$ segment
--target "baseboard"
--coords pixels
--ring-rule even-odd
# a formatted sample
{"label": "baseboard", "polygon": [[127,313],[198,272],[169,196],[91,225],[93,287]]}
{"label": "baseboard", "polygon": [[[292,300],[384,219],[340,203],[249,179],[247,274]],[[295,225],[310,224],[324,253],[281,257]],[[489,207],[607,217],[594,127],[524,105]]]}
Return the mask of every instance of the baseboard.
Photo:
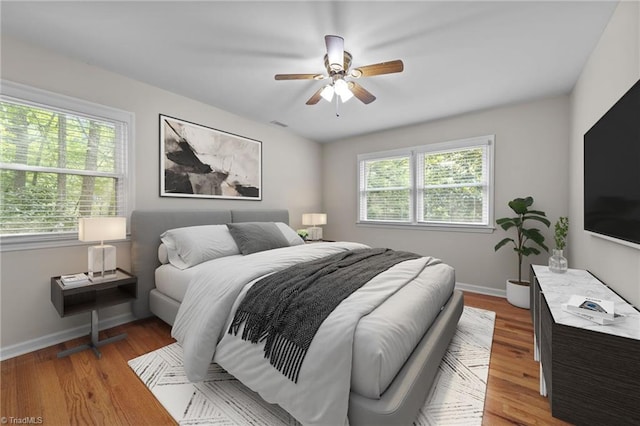
{"label": "baseboard", "polygon": [[[54,345],[73,339],[84,336],[89,335],[90,331],[90,324],[85,325],[47,335],[34,339],[5,347],[0,348],[0,360],[4,360],[28,353]],[[99,323],[99,330],[107,329],[136,320],[136,317],[131,313],[127,313],[105,319]]]}
{"label": "baseboard", "polygon": [[475,293],[493,296],[504,298],[506,298],[506,290],[502,289],[498,289],[470,284],[458,282],[456,282],[455,288],[459,290]]}

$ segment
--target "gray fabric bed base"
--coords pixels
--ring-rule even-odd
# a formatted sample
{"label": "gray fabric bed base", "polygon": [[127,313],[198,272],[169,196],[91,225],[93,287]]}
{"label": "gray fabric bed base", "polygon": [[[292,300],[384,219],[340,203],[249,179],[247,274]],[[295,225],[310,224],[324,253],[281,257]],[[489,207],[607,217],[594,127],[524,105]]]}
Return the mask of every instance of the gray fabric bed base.
{"label": "gray fabric bed base", "polygon": [[180,304],[178,301],[167,296],[156,289],[152,289],[149,295],[149,304],[151,312],[168,324],[173,326]]}

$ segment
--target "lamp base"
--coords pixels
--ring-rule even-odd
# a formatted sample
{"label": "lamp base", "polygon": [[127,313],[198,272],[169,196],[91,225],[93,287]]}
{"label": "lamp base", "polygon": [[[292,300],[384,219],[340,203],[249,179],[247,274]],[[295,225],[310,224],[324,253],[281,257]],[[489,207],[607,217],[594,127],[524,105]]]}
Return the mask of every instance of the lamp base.
{"label": "lamp base", "polygon": [[90,246],[88,249],[88,275],[90,279],[97,279],[117,274],[116,273],[116,247],[111,245],[101,245],[97,246]]}
{"label": "lamp base", "polygon": [[313,241],[317,240],[321,240],[323,236],[322,229],[321,227],[311,227],[307,229],[308,235],[308,239]]}

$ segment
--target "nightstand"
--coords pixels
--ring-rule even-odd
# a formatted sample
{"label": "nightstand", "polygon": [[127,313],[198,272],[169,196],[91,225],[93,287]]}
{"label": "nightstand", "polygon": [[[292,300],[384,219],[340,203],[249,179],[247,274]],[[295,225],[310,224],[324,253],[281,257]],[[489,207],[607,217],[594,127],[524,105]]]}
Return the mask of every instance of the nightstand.
{"label": "nightstand", "polygon": [[83,285],[68,288],[63,285],[59,276],[51,278],[51,301],[61,317],[87,312],[91,311],[91,324],[90,343],[78,346],[58,353],[58,358],[88,349],[92,349],[97,357],[101,358],[101,353],[98,348],[104,345],[127,338],[125,333],[99,341],[98,336],[98,309],[131,301],[137,299],[137,277],[117,267],[116,274],[91,281]]}

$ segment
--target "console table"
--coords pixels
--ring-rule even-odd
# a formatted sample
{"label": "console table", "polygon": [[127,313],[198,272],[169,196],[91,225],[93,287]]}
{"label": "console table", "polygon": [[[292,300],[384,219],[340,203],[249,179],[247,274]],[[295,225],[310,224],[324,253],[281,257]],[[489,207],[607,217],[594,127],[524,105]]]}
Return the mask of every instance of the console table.
{"label": "console table", "polygon": [[[532,317],[534,328],[534,357],[540,364],[540,393],[549,398],[552,416],[576,424],[609,425],[640,424],[640,312],[591,274],[585,270],[570,269],[564,274],[551,273],[546,266],[532,265],[530,270]],[[618,324],[600,325],[566,312],[560,307],[574,294],[614,301],[615,312],[626,316]]]}

